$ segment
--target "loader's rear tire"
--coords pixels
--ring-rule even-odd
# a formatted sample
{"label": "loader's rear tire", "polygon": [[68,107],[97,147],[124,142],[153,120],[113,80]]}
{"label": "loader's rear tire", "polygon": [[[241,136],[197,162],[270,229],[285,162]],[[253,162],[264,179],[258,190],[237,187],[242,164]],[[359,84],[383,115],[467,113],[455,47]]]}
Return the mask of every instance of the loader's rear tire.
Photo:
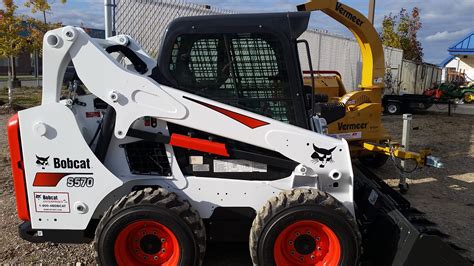
{"label": "loader's rear tire", "polygon": [[371,153],[369,154],[365,154],[361,156],[358,158],[361,163],[365,166],[370,168],[375,169],[382,167],[386,163],[389,158],[387,155],[378,153]]}
{"label": "loader's rear tire", "polygon": [[361,237],[354,218],[342,204],[326,193],[313,189],[297,189],[283,192],[266,203],[258,213],[253,223],[249,241],[251,257],[254,265],[356,265],[360,252],[360,241]]}
{"label": "loader's rear tire", "polygon": [[180,200],[176,194],[168,192],[163,189],[147,189],[132,192],[118,201],[106,211],[97,228],[94,241],[96,260],[101,265],[201,265],[205,251],[205,230],[202,220],[197,212],[193,209],[187,201]]}

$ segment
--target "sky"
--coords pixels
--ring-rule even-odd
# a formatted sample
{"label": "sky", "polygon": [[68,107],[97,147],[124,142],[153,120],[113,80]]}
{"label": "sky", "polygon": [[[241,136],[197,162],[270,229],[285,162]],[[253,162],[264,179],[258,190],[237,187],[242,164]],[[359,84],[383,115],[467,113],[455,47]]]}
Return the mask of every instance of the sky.
{"label": "sky", "polygon": [[[418,37],[422,43],[424,54],[424,60],[429,63],[438,64],[448,56],[447,48],[474,30],[474,16],[472,12],[474,8],[474,0],[458,0],[454,1],[446,0],[376,0],[375,27],[380,30],[383,17],[391,13],[396,15],[402,7],[410,10],[417,5],[421,10],[421,20],[423,24]],[[53,0],[52,10],[47,15],[48,20],[65,24],[90,27],[103,29],[103,0],[68,0],[66,4],[62,4],[57,0]],[[239,12],[253,12],[295,11],[298,4],[302,4],[305,0],[190,0],[186,1]],[[314,12],[311,18],[310,27],[320,29],[350,37],[351,33],[332,19],[320,12]],[[367,16],[368,0],[342,0],[342,2],[358,10]],[[20,13],[27,14],[31,11],[23,7],[23,0],[16,1]]]}

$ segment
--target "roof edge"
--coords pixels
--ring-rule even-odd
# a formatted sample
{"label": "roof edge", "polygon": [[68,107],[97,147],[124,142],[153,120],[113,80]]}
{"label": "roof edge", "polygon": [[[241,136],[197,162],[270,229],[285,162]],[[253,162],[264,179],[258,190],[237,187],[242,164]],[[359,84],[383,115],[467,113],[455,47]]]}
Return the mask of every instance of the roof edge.
{"label": "roof edge", "polygon": [[[464,42],[467,39],[474,35],[474,31],[471,32],[463,37],[460,41],[458,41],[452,45],[450,47],[449,45],[448,51],[453,50],[458,50],[455,47],[460,44]],[[473,51],[474,49],[474,48],[472,49]]]}
{"label": "roof edge", "polygon": [[444,67],[454,59],[456,58],[455,56],[451,55],[449,56],[440,63],[439,66],[444,68]]}

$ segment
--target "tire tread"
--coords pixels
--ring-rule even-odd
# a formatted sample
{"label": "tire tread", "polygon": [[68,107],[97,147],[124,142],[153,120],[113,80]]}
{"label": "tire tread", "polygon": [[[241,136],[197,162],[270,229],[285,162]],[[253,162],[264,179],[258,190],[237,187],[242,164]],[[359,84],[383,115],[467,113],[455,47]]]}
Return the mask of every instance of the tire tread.
{"label": "tire tread", "polygon": [[202,265],[205,253],[206,245],[206,234],[204,224],[199,214],[191,205],[187,200],[180,200],[177,195],[162,188],[144,188],[146,189],[131,192],[117,201],[105,212],[96,229],[94,240],[94,254],[96,261],[100,264],[99,254],[97,250],[99,249],[98,244],[100,235],[110,218],[114,216],[125,209],[143,204],[152,205],[169,210],[184,220],[191,230],[195,238],[195,240],[199,249],[198,260],[198,265]]}
{"label": "tire tread", "polygon": [[334,210],[334,212],[343,217],[348,223],[355,234],[358,248],[361,242],[361,235],[358,229],[357,223],[354,217],[344,205],[325,192],[320,191],[316,189],[306,188],[299,188],[282,192],[268,201],[257,214],[253,222],[249,238],[249,246],[251,258],[253,262],[253,265],[258,265],[258,252],[259,236],[261,235],[267,224],[273,217],[284,210],[298,205],[309,204],[317,205]]}

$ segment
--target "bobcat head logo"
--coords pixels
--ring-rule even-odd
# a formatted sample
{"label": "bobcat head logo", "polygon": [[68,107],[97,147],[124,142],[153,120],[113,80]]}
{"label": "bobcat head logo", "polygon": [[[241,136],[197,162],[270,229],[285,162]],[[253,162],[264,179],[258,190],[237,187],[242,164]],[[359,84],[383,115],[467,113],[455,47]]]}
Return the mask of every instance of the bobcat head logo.
{"label": "bobcat head logo", "polygon": [[43,169],[44,169],[46,168],[44,167],[49,165],[48,161],[50,156],[46,157],[39,157],[37,154],[36,156],[37,160],[36,161],[37,166],[39,166]]}
{"label": "bobcat head logo", "polygon": [[313,144],[314,153],[311,156],[313,160],[311,161],[315,164],[319,162],[321,163],[319,167],[322,168],[324,168],[327,163],[331,163],[334,162],[332,158],[332,152],[337,148],[335,147],[333,148],[328,150],[326,149],[320,148],[316,146]]}

